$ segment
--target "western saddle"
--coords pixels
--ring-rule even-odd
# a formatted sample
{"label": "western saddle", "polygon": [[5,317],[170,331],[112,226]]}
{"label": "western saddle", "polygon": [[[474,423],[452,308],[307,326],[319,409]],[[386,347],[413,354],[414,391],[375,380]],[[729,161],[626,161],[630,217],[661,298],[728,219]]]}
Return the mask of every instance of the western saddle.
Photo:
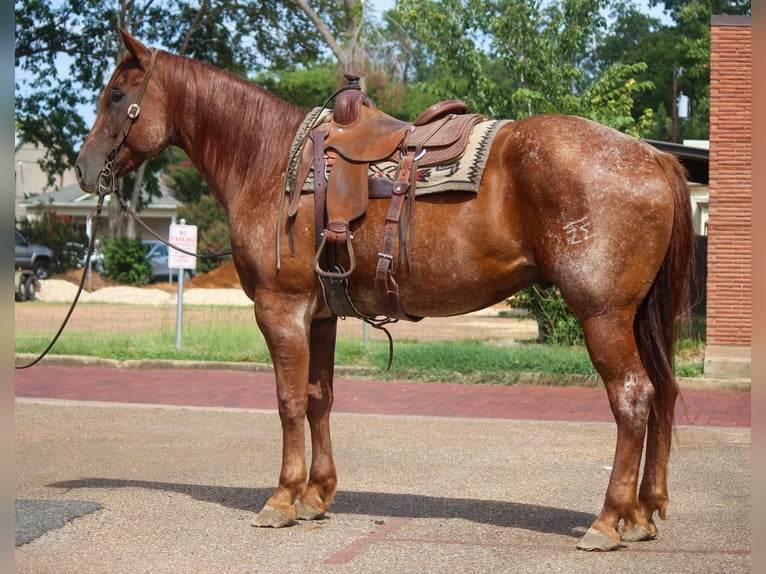
{"label": "western saddle", "polygon": [[[473,126],[486,118],[478,114],[469,114],[467,105],[459,100],[442,101],[428,108],[412,123],[404,122],[377,110],[371,100],[361,89],[358,76],[345,75],[349,83],[337,92],[335,107],[329,120],[317,121],[303,144],[295,171],[294,183],[289,188],[288,221],[294,222],[301,188],[313,166],[316,249],[314,268],[321,281],[328,306],[337,317],[356,316],[376,326],[400,319],[416,321],[422,318],[406,314],[401,308],[397,283],[393,276],[394,248],[397,238],[403,259],[410,261],[407,240],[413,229],[415,187],[418,168],[454,162],[464,153]],[[347,279],[356,268],[350,224],[365,214],[369,197],[390,199],[376,272],[375,285],[378,298],[384,310],[384,320],[363,316],[353,306],[346,291]],[[369,164],[383,161],[397,162],[395,180],[369,176]],[[345,270],[337,260],[337,251],[345,246],[350,267]]]}

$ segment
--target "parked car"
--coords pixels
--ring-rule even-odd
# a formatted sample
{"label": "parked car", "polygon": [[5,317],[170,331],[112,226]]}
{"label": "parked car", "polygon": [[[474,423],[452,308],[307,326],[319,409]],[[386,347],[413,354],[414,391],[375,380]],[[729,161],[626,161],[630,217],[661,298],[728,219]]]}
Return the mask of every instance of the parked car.
{"label": "parked car", "polygon": [[[152,267],[152,281],[169,281],[172,272],[173,280],[177,279],[178,275],[178,269],[170,269],[168,264],[169,262],[169,247],[161,241],[157,240],[143,240],[142,243],[148,247],[147,257]],[[183,274],[184,282],[192,278],[197,272],[193,269],[184,269]]]}
{"label": "parked car", "polygon": [[54,256],[54,252],[48,247],[31,243],[17,230],[15,232],[15,269],[31,269],[39,279],[44,279],[49,278],[53,270]]}

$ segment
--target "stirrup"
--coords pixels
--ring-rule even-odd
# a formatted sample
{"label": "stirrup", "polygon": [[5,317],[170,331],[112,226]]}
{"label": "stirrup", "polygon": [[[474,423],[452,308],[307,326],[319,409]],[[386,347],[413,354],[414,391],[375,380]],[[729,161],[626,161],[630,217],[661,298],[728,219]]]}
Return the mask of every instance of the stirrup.
{"label": "stirrup", "polygon": [[322,240],[317,250],[314,260],[314,267],[315,271],[319,276],[336,280],[340,280],[348,278],[356,268],[356,264],[354,252],[351,243],[351,234],[347,232],[345,244],[349,255],[349,268],[347,271],[339,272],[335,272],[322,269],[320,265],[320,260],[323,253],[326,248],[327,242],[327,233],[322,233]]}

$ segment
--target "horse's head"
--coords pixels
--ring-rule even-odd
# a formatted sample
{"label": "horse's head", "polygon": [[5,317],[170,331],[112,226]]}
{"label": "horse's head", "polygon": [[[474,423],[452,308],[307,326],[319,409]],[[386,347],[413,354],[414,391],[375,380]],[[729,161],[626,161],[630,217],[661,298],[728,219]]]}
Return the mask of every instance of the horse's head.
{"label": "horse's head", "polygon": [[141,165],[143,161],[161,152],[169,143],[170,131],[167,127],[166,108],[158,82],[152,75],[156,53],[124,31],[119,30],[129,53],[117,67],[99,101],[97,118],[85,140],[76,162],[75,169],[80,187],[88,193],[98,193],[100,172],[110,158],[113,163],[110,167],[115,177],[121,177]]}

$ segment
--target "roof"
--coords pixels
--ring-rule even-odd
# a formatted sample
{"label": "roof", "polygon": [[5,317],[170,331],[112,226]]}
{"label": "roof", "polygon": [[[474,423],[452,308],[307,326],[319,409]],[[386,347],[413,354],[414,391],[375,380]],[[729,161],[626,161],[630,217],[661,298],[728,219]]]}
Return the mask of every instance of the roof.
{"label": "roof", "polygon": [[[55,191],[36,194],[19,203],[28,208],[34,208],[37,204],[42,203],[54,208],[62,208],[95,209],[97,202],[97,195],[87,193],[82,191],[77,184],[67,186]],[[160,187],[161,195],[153,198],[148,206],[144,208],[144,212],[153,210],[174,211],[182,204],[172,196],[169,188],[161,184]]]}
{"label": "roof", "polygon": [[642,140],[662,151],[674,155],[687,170],[689,180],[697,183],[708,184],[709,180],[709,150],[697,147],[668,142],[652,140]]}

